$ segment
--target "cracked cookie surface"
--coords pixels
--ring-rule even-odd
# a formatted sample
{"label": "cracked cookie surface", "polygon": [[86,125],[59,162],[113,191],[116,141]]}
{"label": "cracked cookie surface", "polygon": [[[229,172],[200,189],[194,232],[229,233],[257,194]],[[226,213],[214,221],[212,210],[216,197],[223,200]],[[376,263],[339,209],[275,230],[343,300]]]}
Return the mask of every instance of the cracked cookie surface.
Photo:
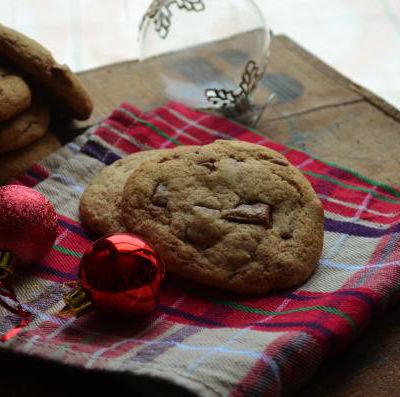
{"label": "cracked cookie surface", "polygon": [[91,230],[99,234],[108,234],[125,231],[125,227],[120,216],[120,204],[125,183],[134,169],[144,161],[152,158],[157,155],[168,152],[167,148],[166,150],[153,150],[143,151],[132,154],[125,157],[104,168],[91,182],[86,189],[80,200],[80,217],[82,222]]}
{"label": "cracked cookie surface", "polygon": [[131,175],[125,185],[121,207],[124,222],[128,230],[141,235],[157,250],[169,270],[184,277],[209,285],[241,293],[256,294],[293,287],[302,283],[312,274],[320,257],[323,243],[323,211],[321,203],[306,178],[279,153],[257,145],[238,141],[217,141],[209,145],[159,157],[157,162],[144,161]]}
{"label": "cracked cookie surface", "polygon": [[26,146],[42,137],[47,132],[49,124],[49,113],[48,106],[39,101],[34,101],[31,107],[6,122],[0,124],[0,153],[3,153],[19,149]]}

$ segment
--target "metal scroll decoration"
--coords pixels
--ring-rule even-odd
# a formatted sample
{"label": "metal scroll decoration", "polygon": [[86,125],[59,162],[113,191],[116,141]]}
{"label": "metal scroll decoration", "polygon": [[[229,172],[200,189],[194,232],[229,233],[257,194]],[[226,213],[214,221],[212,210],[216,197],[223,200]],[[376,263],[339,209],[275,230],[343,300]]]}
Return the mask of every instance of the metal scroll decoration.
{"label": "metal scroll decoration", "polygon": [[249,102],[248,97],[255,89],[262,76],[262,72],[254,60],[250,60],[246,65],[245,70],[242,75],[240,84],[237,90],[213,89],[206,89],[205,92],[206,98],[213,108],[220,109],[235,109],[240,112],[247,108]]}
{"label": "metal scroll decoration", "polygon": [[188,11],[200,12],[205,10],[204,0],[153,0],[148,10],[144,16],[140,25],[140,30],[142,30],[144,23],[147,18],[152,19],[154,22],[155,29],[159,36],[163,39],[167,38],[168,34],[169,34],[172,23],[173,10],[172,6],[175,5],[180,9]]}

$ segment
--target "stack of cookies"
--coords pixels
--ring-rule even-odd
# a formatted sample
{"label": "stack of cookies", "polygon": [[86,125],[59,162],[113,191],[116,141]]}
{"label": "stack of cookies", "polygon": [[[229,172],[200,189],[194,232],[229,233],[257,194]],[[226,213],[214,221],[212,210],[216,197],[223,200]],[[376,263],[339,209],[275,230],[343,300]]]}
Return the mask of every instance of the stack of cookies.
{"label": "stack of cookies", "polygon": [[103,235],[117,232],[128,231],[139,235],[152,245],[166,265],[167,270],[190,280],[244,294],[260,294],[275,290],[291,288],[306,281],[315,269],[321,254],[323,242],[323,211],[321,203],[307,180],[283,155],[261,146],[244,142],[219,140],[207,146],[189,146],[166,150],[152,150],[130,155],[103,169],[87,188],[81,199],[80,210],[82,222],[93,231]]}
{"label": "stack of cookies", "polygon": [[51,53],[38,43],[22,34],[4,26],[0,25],[0,153],[11,151],[24,147],[37,140],[47,132],[50,119],[49,115],[50,107],[54,107],[71,117],[83,120],[89,118],[93,107],[90,97],[77,78],[66,65],[60,65],[54,59]]}

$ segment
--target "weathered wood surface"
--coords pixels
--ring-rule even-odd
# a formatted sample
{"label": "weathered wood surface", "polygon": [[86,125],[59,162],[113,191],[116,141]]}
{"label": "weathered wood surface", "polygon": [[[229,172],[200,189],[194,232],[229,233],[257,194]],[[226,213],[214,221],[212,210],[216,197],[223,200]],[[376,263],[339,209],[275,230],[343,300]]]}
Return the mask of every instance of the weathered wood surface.
{"label": "weathered wood surface", "polygon": [[[400,174],[397,170],[400,164],[400,113],[378,98],[345,78],[302,49],[286,37],[280,36],[273,39],[271,62],[256,96],[259,101],[269,95],[272,88],[277,94],[277,99],[265,112],[258,125],[258,129],[274,140],[301,148],[327,161],[331,161],[356,170],[372,178],[400,186]],[[108,113],[124,99],[145,110],[160,105],[159,93],[150,92],[148,81],[152,76],[147,75],[148,68],[139,69],[136,63],[125,63],[102,68],[82,75],[83,82],[91,89],[96,101],[96,110],[89,124]],[[207,51],[206,58],[199,59],[199,80],[205,71],[219,70],[229,67],[229,63],[240,59],[241,53],[234,44],[230,54],[226,53],[225,60],[218,55],[218,49]],[[186,61],[191,63],[187,67],[196,67],[196,63],[186,59],[174,57],[162,59],[162,67],[166,69],[182,68]]]}
{"label": "weathered wood surface", "polygon": [[[257,127],[270,138],[308,151],[326,161],[332,161],[360,172],[372,178],[400,186],[400,113],[382,100],[363,88],[356,85],[305,51],[285,36],[276,36],[273,41],[271,63],[256,97],[263,98],[272,89],[277,93],[277,100],[266,110]],[[300,396],[393,396],[399,394],[400,386],[400,308],[392,308],[366,330],[359,340],[342,355],[326,363],[318,374],[303,389]],[[95,112],[89,121],[66,126],[53,127],[57,138],[51,135],[32,148],[0,158],[0,181],[10,178],[53,150],[61,143],[70,140],[84,128],[93,124],[105,116],[122,101],[128,101],[146,110],[161,103],[157,93],[151,92],[145,78],[146,70],[139,72],[139,64],[135,62],[126,62],[82,73],[81,78],[95,99]],[[52,368],[50,364],[41,363],[40,365],[9,356],[0,356],[1,368],[9,368],[0,373],[0,386],[4,395],[22,395],[28,389],[30,395],[51,396],[56,388],[59,397],[73,393],[70,389],[60,390],[59,385],[68,381],[63,370]],[[206,58],[202,59],[202,68],[223,70],[242,56],[236,43],[222,58],[207,51]],[[124,393],[125,386],[110,378],[105,379],[74,373],[86,390],[99,390],[115,381],[120,393]],[[186,62],[185,58],[180,59],[176,57],[163,58],[163,67],[173,68]],[[50,370],[51,377],[45,375]]]}
{"label": "weathered wood surface", "polygon": [[[332,161],[344,166],[352,168],[373,178],[396,185],[400,185],[400,174],[397,170],[399,165],[400,142],[398,138],[400,130],[400,113],[389,105],[366,90],[353,83],[302,49],[289,39],[283,36],[274,37],[272,48],[272,55],[267,74],[264,78],[257,93],[257,100],[262,101],[273,89],[278,97],[265,112],[259,123],[258,128],[271,138],[286,144],[297,146],[327,161]],[[105,116],[122,101],[128,101],[146,110],[161,104],[162,100],[157,92],[151,91],[148,81],[154,77],[149,74],[149,68],[143,67],[136,62],[125,62],[82,73],[81,78],[91,93],[95,101],[95,110],[90,120],[70,126],[58,126],[53,129],[62,142],[68,141],[84,127],[91,125]],[[238,44],[232,42],[231,50],[225,51],[224,58],[218,53],[218,45],[206,49],[197,63],[199,80],[207,72],[220,72],[229,67],[232,63],[240,61],[243,54]],[[197,67],[196,63],[185,55],[164,58],[154,61],[162,63],[162,68],[171,70]],[[0,167],[0,181],[12,176],[9,171]],[[27,151],[32,159],[37,157],[37,150]],[[13,162],[12,154],[8,161]]]}

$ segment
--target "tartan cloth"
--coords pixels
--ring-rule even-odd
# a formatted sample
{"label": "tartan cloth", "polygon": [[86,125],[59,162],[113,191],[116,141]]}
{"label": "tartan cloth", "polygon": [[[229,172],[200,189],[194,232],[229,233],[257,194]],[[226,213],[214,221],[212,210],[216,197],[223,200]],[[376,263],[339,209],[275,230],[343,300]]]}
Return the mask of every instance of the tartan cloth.
{"label": "tartan cloth", "polygon": [[[53,249],[30,271],[17,274],[13,283],[24,308],[34,315],[34,321],[15,337],[2,344],[0,348],[44,358],[83,368],[129,373],[135,380],[150,379],[145,385],[149,390],[159,384],[151,379],[165,381],[177,388],[202,396],[275,396],[292,392],[305,382],[328,356],[342,349],[358,335],[375,314],[395,298],[400,283],[400,191],[334,165],[322,162],[304,153],[271,141],[261,134],[228,120],[191,110],[179,104],[173,103],[146,114],[128,104],[123,104],[107,119],[37,165],[15,182],[36,188],[51,199],[59,215],[59,233]],[[163,287],[158,310],[152,315],[119,324],[105,321],[94,313],[76,319],[62,313],[65,282],[75,280],[80,259],[94,237],[80,225],[78,213],[79,199],[89,181],[104,167],[126,154],[146,149],[210,143],[217,138],[238,139],[264,145],[282,153],[307,176],[324,204],[325,212],[325,238],[323,255],[316,272],[308,282],[296,289],[257,297],[245,297],[192,284],[169,274]],[[18,323],[18,317],[0,308],[0,333],[4,333]],[[159,388],[154,393],[161,396],[164,389]]]}

